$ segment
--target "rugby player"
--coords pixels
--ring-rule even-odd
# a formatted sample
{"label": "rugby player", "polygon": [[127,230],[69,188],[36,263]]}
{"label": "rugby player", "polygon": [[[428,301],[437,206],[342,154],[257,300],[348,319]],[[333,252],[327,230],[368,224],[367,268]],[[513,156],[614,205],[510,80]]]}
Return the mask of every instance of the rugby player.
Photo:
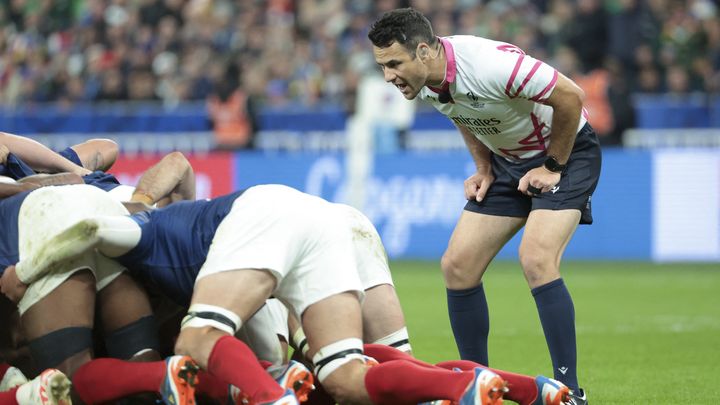
{"label": "rugby player", "polygon": [[[180,299],[191,295],[191,304],[176,345],[176,353],[189,355],[211,374],[239,388],[253,401],[260,403],[277,403],[290,398],[260,367],[251,351],[232,335],[272,295],[282,300],[302,322],[318,379],[339,403],[416,403],[440,398],[467,404],[500,404],[505,389],[503,380],[492,371],[479,367],[470,372],[456,372],[400,359],[369,367],[363,354],[361,305],[362,283],[357,272],[351,234],[345,215],[331,203],[283,186],[267,185],[255,187],[213,200],[177,203],[160,210],[136,214],[130,217],[106,216],[82,222],[60,235],[40,255],[17,264],[18,273],[44,272],[76,254],[94,248],[139,271],[137,275],[163,287],[166,292]],[[134,373],[119,373],[141,378],[140,365],[126,364],[123,370],[133,367]],[[93,392],[90,397],[103,397],[103,392]],[[186,397],[192,397],[192,389],[185,389]],[[106,383],[119,384],[118,379]]]}

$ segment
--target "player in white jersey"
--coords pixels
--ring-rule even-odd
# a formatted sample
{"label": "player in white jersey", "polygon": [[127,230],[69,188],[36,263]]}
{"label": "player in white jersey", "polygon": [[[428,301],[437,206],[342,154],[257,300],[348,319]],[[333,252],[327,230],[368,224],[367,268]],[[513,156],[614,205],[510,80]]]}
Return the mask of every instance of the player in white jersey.
{"label": "player in white jersey", "polygon": [[457,224],[441,263],[447,288],[451,324],[462,357],[487,364],[488,310],[481,279],[490,261],[516,232],[525,227],[519,254],[521,265],[536,302],[553,363],[555,377],[573,389],[575,403],[586,403],[585,394],[578,386],[576,370],[576,350],[573,302],[559,273],[560,259],[578,224],[591,223],[590,200],[599,178],[601,156],[597,137],[584,116],[583,91],[570,80],[550,66],[526,54],[516,46],[473,36],[436,37],[428,20],[419,12],[410,8],[390,11],[373,24],[369,33],[376,62],[381,66],[386,81],[395,85],[408,100],[421,97],[454,122],[464,139],[478,170],[465,181],[465,192],[468,202]]}

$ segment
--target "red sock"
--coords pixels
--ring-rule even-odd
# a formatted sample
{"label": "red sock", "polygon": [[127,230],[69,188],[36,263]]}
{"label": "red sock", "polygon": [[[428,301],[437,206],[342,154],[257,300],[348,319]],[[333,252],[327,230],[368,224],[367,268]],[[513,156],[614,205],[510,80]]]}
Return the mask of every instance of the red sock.
{"label": "red sock", "polygon": [[0,392],[0,405],[18,405],[18,403],[16,399],[16,391],[17,391],[19,387],[15,387],[8,391]]}
{"label": "red sock", "polygon": [[[489,369],[497,374],[508,383],[509,392],[504,395],[504,399],[507,399],[516,402],[521,405],[528,405],[535,401],[538,394],[537,386],[533,377],[522,375],[500,370],[489,368]],[[449,361],[438,363],[437,366],[449,369],[458,368],[462,370],[472,370],[477,367],[488,368],[474,362],[463,360],[458,360],[454,361]]]}
{"label": "red sock", "polygon": [[380,363],[395,360],[401,360],[413,363],[420,366],[432,368],[437,368],[433,365],[419,360],[404,352],[390,346],[378,344],[364,344],[363,353],[375,359]]}
{"label": "red sock", "polygon": [[[200,370],[198,374],[198,380],[196,388],[196,393],[205,395],[212,399],[222,402],[226,402],[228,397],[231,384],[230,384],[203,370]],[[267,370],[273,364],[269,361],[259,360],[259,363],[263,369]]]}
{"label": "red sock", "polygon": [[228,401],[229,390],[230,384],[203,370],[199,370],[197,377],[196,394],[203,394],[211,399],[224,403]]}
{"label": "red sock", "polygon": [[131,362],[108,358],[103,358],[90,361],[79,368],[73,376],[73,387],[84,402],[89,405],[113,401],[131,395],[146,392],[158,393],[166,372],[166,365],[165,361],[147,362]]}
{"label": "red sock", "polygon": [[262,368],[254,354],[243,342],[231,336],[223,336],[215,344],[208,360],[208,372],[225,381],[239,388],[252,399],[257,402],[265,402],[279,399],[284,393],[284,389]]}
{"label": "red sock", "polygon": [[433,367],[429,368],[402,360],[391,360],[368,369],[365,379],[365,386],[374,404],[381,405],[415,404],[440,399],[459,400],[474,377],[474,373],[464,372],[456,372]]}

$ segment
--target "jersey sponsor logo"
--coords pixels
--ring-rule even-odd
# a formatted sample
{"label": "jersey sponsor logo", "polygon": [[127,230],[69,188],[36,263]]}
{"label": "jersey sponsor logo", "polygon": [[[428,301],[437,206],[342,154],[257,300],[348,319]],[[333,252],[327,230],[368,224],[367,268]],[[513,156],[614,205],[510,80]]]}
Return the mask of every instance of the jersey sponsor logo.
{"label": "jersey sponsor logo", "polygon": [[474,118],[466,117],[459,115],[460,116],[450,117],[450,119],[454,122],[459,125],[468,126],[477,126],[484,127],[501,125],[502,121],[494,117],[490,118]]}
{"label": "jersey sponsor logo", "polygon": [[500,134],[501,132],[497,126],[503,122],[495,117],[489,118],[472,118],[460,116],[450,117],[450,118],[454,123],[465,127],[478,136],[484,136]]}
{"label": "jersey sponsor logo", "polygon": [[467,91],[466,95],[471,101],[471,106],[475,108],[483,108],[485,104],[486,103],[480,102],[479,103],[479,98],[471,91]]}

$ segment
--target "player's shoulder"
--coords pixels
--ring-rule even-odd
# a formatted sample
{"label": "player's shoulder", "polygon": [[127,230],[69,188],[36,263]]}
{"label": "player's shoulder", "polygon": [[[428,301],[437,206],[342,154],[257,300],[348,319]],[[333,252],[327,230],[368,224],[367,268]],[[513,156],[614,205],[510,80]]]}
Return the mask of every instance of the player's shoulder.
{"label": "player's shoulder", "polygon": [[490,55],[499,56],[511,54],[518,55],[525,55],[525,52],[517,46],[509,43],[471,35],[456,35],[443,38],[451,44],[456,55],[465,58],[484,58]]}

